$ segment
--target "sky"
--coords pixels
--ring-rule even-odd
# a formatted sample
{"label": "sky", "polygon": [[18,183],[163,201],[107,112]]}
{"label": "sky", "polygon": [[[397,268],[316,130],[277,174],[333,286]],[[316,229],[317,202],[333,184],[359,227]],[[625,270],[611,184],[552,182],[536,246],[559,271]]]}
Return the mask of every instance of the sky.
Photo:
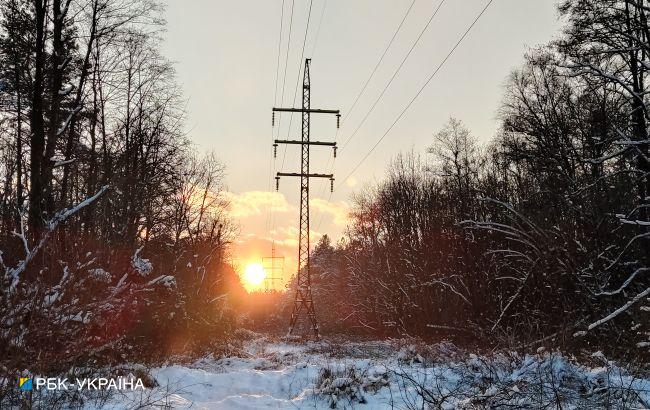
{"label": "sky", "polygon": [[[295,273],[299,210],[299,181],[295,178],[282,178],[277,194],[271,177],[276,171],[299,172],[299,147],[279,148],[277,160],[273,160],[272,139],[300,139],[300,117],[284,115],[271,127],[272,106],[299,107],[301,100],[301,70],[305,58],[311,58],[311,108],[339,109],[344,120],[338,132],[334,117],[312,115],[311,140],[337,141],[341,147],[335,161],[330,148],[312,148],[311,172],[335,174],[337,191],[330,195],[329,180],[313,180],[311,187],[312,244],[326,233],[336,242],[344,233],[353,193],[381,181],[389,162],[401,151],[425,152],[436,131],[440,130],[451,116],[462,120],[480,142],[488,142],[498,130],[497,112],[507,76],[523,62],[524,53],[555,38],[561,26],[553,0],[494,0],[472,31],[380,144],[352,175],[345,178],[382,136],[486,4],[486,0],[426,0],[417,0],[380,66],[352,111],[350,109],[409,7],[412,0],[165,0],[167,29],[162,47],[165,55],[175,63],[178,81],[187,100],[187,132],[199,152],[214,152],[226,167],[228,192],[233,218],[239,227],[238,240],[232,251],[233,262],[242,268],[271,254],[271,243],[275,240],[276,256],[285,256],[285,279]],[[439,10],[393,82],[360,127],[362,121],[439,4]]]}

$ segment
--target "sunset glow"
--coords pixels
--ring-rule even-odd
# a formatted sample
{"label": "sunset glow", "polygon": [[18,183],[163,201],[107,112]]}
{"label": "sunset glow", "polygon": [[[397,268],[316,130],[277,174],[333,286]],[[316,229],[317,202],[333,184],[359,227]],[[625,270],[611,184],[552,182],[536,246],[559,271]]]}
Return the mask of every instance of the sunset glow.
{"label": "sunset glow", "polygon": [[264,268],[261,264],[257,263],[249,263],[246,267],[242,277],[242,281],[244,286],[249,292],[261,289],[263,284],[266,277],[266,273]]}

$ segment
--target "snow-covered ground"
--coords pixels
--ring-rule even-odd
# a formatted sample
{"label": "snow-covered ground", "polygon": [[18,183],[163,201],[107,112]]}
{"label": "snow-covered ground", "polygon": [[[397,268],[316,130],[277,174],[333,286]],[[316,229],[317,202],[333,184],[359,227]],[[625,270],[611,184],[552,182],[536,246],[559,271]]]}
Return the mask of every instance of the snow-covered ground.
{"label": "snow-covered ground", "polygon": [[261,337],[246,342],[238,357],[215,359],[210,357],[185,365],[172,365],[153,369],[152,374],[159,386],[142,395],[113,398],[104,408],[191,408],[195,409],[328,408],[358,408],[362,409],[409,408],[425,408],[538,408],[548,406],[552,408],[648,408],[650,403],[650,379],[634,377],[598,353],[593,354],[584,366],[559,354],[541,350],[535,355],[519,355],[514,353],[479,356],[462,352],[447,344],[428,346],[405,341],[360,342],[324,341],[301,344],[276,341],[271,342]]}

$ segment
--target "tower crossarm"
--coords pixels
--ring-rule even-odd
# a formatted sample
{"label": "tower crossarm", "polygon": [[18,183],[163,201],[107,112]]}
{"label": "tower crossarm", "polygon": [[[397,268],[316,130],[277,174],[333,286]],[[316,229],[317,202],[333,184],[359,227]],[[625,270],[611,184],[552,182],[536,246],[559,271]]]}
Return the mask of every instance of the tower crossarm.
{"label": "tower crossarm", "polygon": [[333,147],[337,146],[337,142],[312,141],[290,140],[275,140],[276,145],[277,144],[294,144],[301,145],[305,144],[312,145],[329,146]]}
{"label": "tower crossarm", "polygon": [[290,173],[278,172],[277,175],[279,177],[298,177],[319,178],[324,178],[331,179],[333,178],[333,174],[324,174],[312,173],[308,174],[298,173]]}
{"label": "tower crossarm", "polygon": [[340,110],[318,109],[295,108],[286,108],[274,107],[273,110],[275,112],[299,112],[304,113],[327,114],[331,114],[340,115]]}

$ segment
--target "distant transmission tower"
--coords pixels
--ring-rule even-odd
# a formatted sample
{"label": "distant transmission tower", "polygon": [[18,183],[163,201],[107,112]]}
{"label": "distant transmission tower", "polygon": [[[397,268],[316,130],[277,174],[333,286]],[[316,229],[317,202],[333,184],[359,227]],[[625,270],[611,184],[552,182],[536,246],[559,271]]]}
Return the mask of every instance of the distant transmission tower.
{"label": "distant transmission tower", "polygon": [[276,176],[276,190],[279,190],[279,181],[282,176],[300,177],[301,187],[300,207],[298,264],[296,289],[292,313],[290,321],[289,334],[293,333],[300,314],[304,311],[311,324],[315,337],[319,338],[319,330],[315,314],[311,286],[310,263],[310,242],[309,235],[310,231],[309,208],[309,184],[310,178],[328,178],[330,182],[330,187],[333,192],[334,179],[333,174],[320,174],[310,173],[310,145],[331,146],[335,158],[337,146],[335,142],[310,141],[310,117],[311,113],[324,114],[333,114],[337,116],[337,129],[340,121],[340,110],[311,109],[310,102],[310,59],[306,59],[304,68],[302,108],[273,108],[273,126],[275,122],[275,112],[302,112],[302,140],[275,140],[274,147],[274,156],[277,156],[277,144],[301,144],[301,173],[288,173],[278,172]]}
{"label": "distant transmission tower", "polygon": [[273,241],[271,256],[262,258],[262,263],[264,270],[268,273],[265,278],[264,282],[266,291],[273,290],[277,290],[275,281],[283,280],[282,279],[284,276],[284,270],[285,256],[276,256],[275,249],[275,244]]}

